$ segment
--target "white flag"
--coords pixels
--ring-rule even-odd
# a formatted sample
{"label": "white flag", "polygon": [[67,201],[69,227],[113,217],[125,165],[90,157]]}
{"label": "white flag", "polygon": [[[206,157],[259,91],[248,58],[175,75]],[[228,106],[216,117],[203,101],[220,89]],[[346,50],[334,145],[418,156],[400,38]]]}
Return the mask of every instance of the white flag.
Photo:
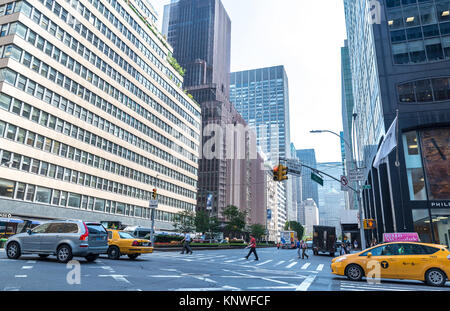
{"label": "white flag", "polygon": [[397,142],[396,127],[398,120],[397,116],[392,123],[388,131],[385,136],[385,138],[382,143],[376,155],[375,160],[373,166],[378,169],[381,164],[386,162],[386,160],[390,152],[397,146]]}

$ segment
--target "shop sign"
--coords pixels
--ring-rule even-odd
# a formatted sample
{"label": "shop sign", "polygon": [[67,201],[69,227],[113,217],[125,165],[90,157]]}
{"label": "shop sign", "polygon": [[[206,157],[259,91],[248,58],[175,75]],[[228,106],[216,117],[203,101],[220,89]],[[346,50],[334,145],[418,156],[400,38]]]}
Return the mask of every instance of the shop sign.
{"label": "shop sign", "polygon": [[450,208],[450,201],[430,201],[430,204],[431,208]]}

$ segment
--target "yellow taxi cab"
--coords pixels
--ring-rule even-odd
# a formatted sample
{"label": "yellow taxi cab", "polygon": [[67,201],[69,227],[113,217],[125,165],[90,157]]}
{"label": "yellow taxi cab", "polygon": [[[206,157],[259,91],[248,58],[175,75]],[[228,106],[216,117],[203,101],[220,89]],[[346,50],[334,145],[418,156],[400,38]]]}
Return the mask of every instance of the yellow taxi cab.
{"label": "yellow taxi cab", "polygon": [[150,241],[145,239],[138,239],[128,232],[117,230],[108,229],[108,241],[109,247],[107,253],[109,259],[119,259],[123,255],[127,255],[131,259],[136,259],[139,255],[153,252],[153,248]]}
{"label": "yellow taxi cab", "polygon": [[450,253],[447,246],[441,245],[416,242],[392,242],[378,245],[357,253],[340,256],[333,259],[331,265],[332,273],[338,275],[347,276],[347,278],[354,281],[358,281],[365,277],[397,279],[420,280],[431,286],[444,286],[450,275]]}

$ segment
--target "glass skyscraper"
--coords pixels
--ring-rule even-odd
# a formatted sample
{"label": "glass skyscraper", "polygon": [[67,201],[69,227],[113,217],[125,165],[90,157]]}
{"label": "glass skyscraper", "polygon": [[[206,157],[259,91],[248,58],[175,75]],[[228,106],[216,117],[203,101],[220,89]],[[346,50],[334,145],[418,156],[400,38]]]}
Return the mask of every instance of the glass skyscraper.
{"label": "glass skyscraper", "polygon": [[[353,83],[354,107],[353,112],[357,114],[353,124],[358,163],[364,168],[366,174],[364,183],[371,186],[362,191],[362,202],[366,218],[377,218],[377,229],[367,233],[382,239],[382,232],[417,232],[423,241],[450,245],[450,227],[448,222],[450,201],[450,150],[448,146],[450,131],[450,0],[381,0],[375,1],[361,0],[344,0],[349,51]],[[374,156],[382,143],[384,131],[390,127],[397,115],[397,147],[387,158],[387,162],[376,168],[372,166]]]}
{"label": "glass skyscraper", "polygon": [[289,107],[289,96],[288,79],[283,65],[274,67],[263,68],[230,73],[230,100],[251,128],[255,129],[257,136],[257,144],[272,163],[278,163],[278,158],[290,158],[290,130]]}
{"label": "glass skyscraper", "polygon": [[[274,165],[278,164],[279,158],[290,158],[290,130],[289,107],[289,96],[288,79],[283,65],[273,67],[263,68],[230,73],[230,100],[247,123],[249,127],[256,132],[257,145],[267,157],[267,160]],[[297,220],[297,218],[292,198],[292,180],[288,180],[284,185],[285,189],[287,220]]]}
{"label": "glass skyscraper", "polygon": [[[317,207],[320,208],[319,204],[319,200],[318,189],[319,185],[315,182],[311,180],[311,169],[302,166],[302,172],[301,185],[302,189],[301,194],[301,202],[305,201],[308,199],[313,199]],[[301,163],[311,167],[317,169],[317,165],[315,153],[315,149],[301,149],[296,151],[297,157]],[[304,210],[299,210],[299,218],[301,223],[304,224],[305,218],[304,220],[305,215]]]}

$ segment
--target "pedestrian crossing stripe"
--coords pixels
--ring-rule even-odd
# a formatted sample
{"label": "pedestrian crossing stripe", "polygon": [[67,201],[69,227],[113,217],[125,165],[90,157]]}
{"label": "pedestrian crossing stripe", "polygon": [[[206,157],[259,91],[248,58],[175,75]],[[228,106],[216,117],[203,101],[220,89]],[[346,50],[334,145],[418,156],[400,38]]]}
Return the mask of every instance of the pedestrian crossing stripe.
{"label": "pedestrian crossing stripe", "polygon": [[290,268],[299,263],[297,262],[293,262],[291,263],[287,266],[286,267],[286,268]]}
{"label": "pedestrian crossing stripe", "polygon": [[[163,257],[168,258],[172,258],[188,262],[198,261],[202,261],[219,262],[229,264],[236,264],[242,267],[268,266],[277,267],[283,264],[286,264],[285,269],[292,269],[300,262],[295,259],[292,259],[275,261],[272,259],[268,259],[264,261],[255,261],[250,258],[247,261],[245,257],[229,257],[225,255],[196,254],[188,255],[182,254],[164,253],[157,253],[157,255]],[[324,270],[325,264],[319,264],[316,266],[311,266],[311,263],[305,263],[299,268],[302,270],[306,270],[311,271],[311,268],[315,268],[314,272],[316,273]],[[154,254],[149,254],[147,255],[151,256]]]}

